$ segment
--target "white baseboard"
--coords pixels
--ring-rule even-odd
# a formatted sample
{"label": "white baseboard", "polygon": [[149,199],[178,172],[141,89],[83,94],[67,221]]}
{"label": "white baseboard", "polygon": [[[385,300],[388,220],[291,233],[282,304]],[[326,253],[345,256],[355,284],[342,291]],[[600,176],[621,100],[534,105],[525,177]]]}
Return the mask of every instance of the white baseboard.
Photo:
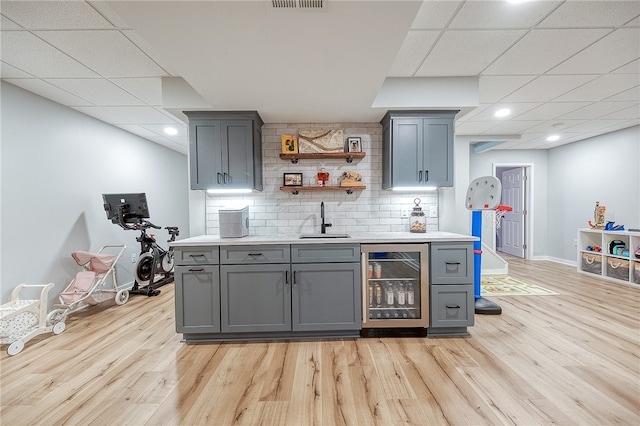
{"label": "white baseboard", "polygon": [[532,259],[533,260],[544,260],[551,261],[557,263],[564,264],[570,266],[577,267],[577,262],[551,256],[537,256]]}

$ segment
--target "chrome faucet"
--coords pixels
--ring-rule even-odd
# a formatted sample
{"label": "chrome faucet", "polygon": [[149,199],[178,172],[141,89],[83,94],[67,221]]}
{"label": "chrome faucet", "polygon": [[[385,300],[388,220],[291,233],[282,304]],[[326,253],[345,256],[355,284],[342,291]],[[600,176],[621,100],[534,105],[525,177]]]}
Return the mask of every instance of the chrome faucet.
{"label": "chrome faucet", "polygon": [[326,233],[326,229],[327,227],[331,227],[333,225],[330,223],[325,223],[324,204],[324,202],[321,202],[321,221],[322,219],[321,226],[321,233],[324,234]]}

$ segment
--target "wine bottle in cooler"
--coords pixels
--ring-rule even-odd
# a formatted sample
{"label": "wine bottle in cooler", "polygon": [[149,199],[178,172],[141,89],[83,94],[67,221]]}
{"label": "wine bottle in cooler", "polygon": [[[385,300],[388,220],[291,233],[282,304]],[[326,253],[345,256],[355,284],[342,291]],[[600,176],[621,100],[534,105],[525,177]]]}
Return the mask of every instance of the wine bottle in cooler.
{"label": "wine bottle in cooler", "polygon": [[407,305],[412,306],[415,304],[415,295],[414,290],[413,283],[409,282],[407,286],[406,295],[406,301]]}
{"label": "wine bottle in cooler", "polygon": [[393,286],[391,281],[387,281],[386,283],[385,296],[385,303],[387,307],[394,307],[394,291]]}
{"label": "wine bottle in cooler", "polygon": [[404,282],[400,281],[397,288],[396,295],[396,302],[398,307],[401,308],[405,306],[406,302],[406,294],[404,286]]}

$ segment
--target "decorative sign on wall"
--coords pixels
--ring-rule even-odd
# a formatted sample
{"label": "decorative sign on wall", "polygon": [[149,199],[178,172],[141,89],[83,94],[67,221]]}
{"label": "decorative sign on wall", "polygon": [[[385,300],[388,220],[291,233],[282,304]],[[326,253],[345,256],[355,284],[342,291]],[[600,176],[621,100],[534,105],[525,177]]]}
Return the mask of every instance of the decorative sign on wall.
{"label": "decorative sign on wall", "polygon": [[298,144],[297,135],[283,134],[281,138],[282,140],[282,153],[293,154],[298,154]]}
{"label": "decorative sign on wall", "polygon": [[299,143],[299,149],[300,153],[321,153],[344,152],[344,143],[343,130],[330,130],[308,129],[298,131]]}

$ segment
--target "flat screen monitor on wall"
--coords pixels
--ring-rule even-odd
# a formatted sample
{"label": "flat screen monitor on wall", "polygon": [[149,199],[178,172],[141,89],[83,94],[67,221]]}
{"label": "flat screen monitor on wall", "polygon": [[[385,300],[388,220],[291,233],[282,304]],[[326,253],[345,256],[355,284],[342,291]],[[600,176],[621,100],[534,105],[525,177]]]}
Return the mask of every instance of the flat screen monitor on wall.
{"label": "flat screen monitor on wall", "polygon": [[138,223],[141,219],[150,217],[145,193],[129,193],[125,194],[102,194],[103,198],[104,208],[107,214],[107,218],[115,224],[132,223]]}

